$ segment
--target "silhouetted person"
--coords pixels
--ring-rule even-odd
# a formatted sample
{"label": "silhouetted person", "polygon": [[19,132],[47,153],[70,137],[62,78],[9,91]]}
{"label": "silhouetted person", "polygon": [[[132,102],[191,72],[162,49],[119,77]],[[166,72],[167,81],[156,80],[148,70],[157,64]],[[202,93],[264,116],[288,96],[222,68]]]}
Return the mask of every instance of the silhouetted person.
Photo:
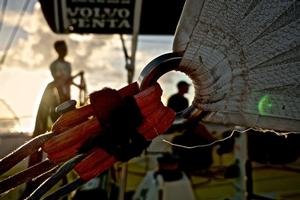
{"label": "silhouetted person", "polygon": [[[178,157],[178,161],[180,169],[184,171],[188,176],[195,171],[200,171],[208,169],[211,165],[213,161],[212,158],[212,147],[199,148],[189,149],[173,146],[172,149],[173,153]],[[193,146],[202,145],[210,143],[216,139],[208,132],[208,131],[204,125],[193,119],[187,121],[183,124],[175,126],[169,130],[169,132],[176,131],[182,131],[182,135],[175,136],[172,142],[176,144],[187,146]],[[177,83],[178,92],[170,97],[168,101],[167,105],[175,111],[180,112],[189,107],[188,99],[183,95],[187,93],[190,85],[186,81],[181,81]]]}
{"label": "silhouetted person", "polygon": [[[67,48],[66,44],[63,40],[59,40],[54,43],[54,48],[58,56],[57,59],[52,62],[50,66],[50,70],[53,77],[53,81],[49,83],[46,87],[41,100],[38,111],[36,119],[35,129],[33,133],[33,137],[42,134],[48,130],[51,126],[54,121],[60,116],[55,112],[55,108],[62,103],[70,99],[70,86],[72,82],[71,71],[71,64],[64,59],[67,54]],[[52,123],[48,124],[49,120],[49,116]]]}
{"label": "silhouetted person", "polygon": [[178,161],[178,157],[173,154],[168,153],[164,153],[159,157],[157,158],[158,164],[158,168],[156,172],[155,171],[155,176],[160,175],[163,177],[164,181],[174,181],[179,180],[181,179],[183,175],[180,169],[179,168]]}
{"label": "silhouetted person", "polygon": [[[213,162],[212,155],[212,146],[198,148],[188,149],[180,147],[174,146],[173,145],[172,150],[173,154],[177,155],[179,159],[179,166],[181,170],[182,170],[189,176],[194,172],[199,172],[206,171],[210,167]],[[174,137],[172,141],[173,143],[189,147],[208,144],[214,141],[215,139],[209,132],[203,124],[196,121],[190,121],[185,124],[185,129],[182,134]]]}
{"label": "silhouetted person", "polygon": [[187,82],[183,81],[179,81],[177,85],[178,92],[170,97],[168,100],[167,106],[173,109],[174,111],[179,112],[183,110],[189,106],[189,104],[188,99],[183,95],[187,93],[188,93],[190,85]]}
{"label": "silhouetted person", "polygon": [[[72,82],[71,71],[71,64],[65,60],[67,53],[67,46],[64,40],[59,40],[54,43],[54,48],[58,56],[57,59],[52,62],[50,66],[50,70],[54,80],[47,85],[42,96],[39,106],[36,118],[34,131],[32,137],[35,137],[48,131],[53,123],[56,121],[59,116],[59,114],[55,112],[55,108],[59,105],[65,101],[70,100],[70,86]],[[36,187],[44,180],[38,180],[34,182],[31,181],[27,183],[25,190],[20,198],[23,199],[36,189]],[[41,150],[32,154],[29,158],[28,167],[32,166],[42,161],[42,152]]]}
{"label": "silhouetted person", "polygon": [[60,100],[60,102],[63,102],[70,99],[70,86],[72,82],[71,71],[71,65],[67,60],[66,62],[65,58],[68,52],[66,43],[62,40],[61,40],[54,42],[54,47],[58,55],[57,59],[52,62],[50,66],[50,70],[54,80],[55,87],[57,88]]}

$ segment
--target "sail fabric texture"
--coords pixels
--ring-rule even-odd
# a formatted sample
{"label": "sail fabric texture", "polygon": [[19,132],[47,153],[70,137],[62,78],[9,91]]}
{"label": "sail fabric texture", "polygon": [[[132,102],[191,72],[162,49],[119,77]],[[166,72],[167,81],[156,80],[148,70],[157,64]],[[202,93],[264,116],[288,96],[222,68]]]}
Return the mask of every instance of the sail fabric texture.
{"label": "sail fabric texture", "polygon": [[184,52],[182,61],[178,70],[184,72],[193,80],[195,91],[194,105],[201,110],[210,111],[210,115],[205,120],[217,123],[241,125],[241,126],[276,130],[281,131],[300,131],[300,1],[264,0],[225,1],[221,0],[187,0],[177,27],[173,45],[173,52]]}

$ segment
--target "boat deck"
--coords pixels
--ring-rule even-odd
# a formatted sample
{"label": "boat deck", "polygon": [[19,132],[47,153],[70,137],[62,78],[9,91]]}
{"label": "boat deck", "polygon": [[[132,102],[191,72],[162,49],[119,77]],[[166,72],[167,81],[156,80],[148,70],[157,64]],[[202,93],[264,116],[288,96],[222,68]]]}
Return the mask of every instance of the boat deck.
{"label": "boat deck", "polygon": [[[296,200],[300,200],[300,157],[298,160],[285,166],[277,165],[265,165],[253,162],[252,161],[253,171],[253,188],[254,194],[259,195],[273,199]],[[232,153],[226,154],[222,156],[222,167],[220,164],[220,159],[214,150],[213,156],[214,162],[211,168],[209,169],[210,173],[198,174],[193,174],[191,178],[191,182],[194,192],[194,194],[197,200],[213,200],[236,199],[241,199],[241,195],[237,186],[238,178],[224,178],[224,169],[234,162],[234,154]],[[127,189],[126,187],[127,192],[134,191],[146,173],[146,169],[155,170],[155,167],[146,164],[145,158],[142,158],[130,161],[128,167]]]}

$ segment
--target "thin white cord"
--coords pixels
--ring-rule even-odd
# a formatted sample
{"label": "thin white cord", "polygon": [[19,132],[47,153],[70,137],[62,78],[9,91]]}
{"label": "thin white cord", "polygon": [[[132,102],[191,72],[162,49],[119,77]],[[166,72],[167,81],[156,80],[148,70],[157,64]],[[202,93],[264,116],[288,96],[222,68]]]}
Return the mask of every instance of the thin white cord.
{"label": "thin white cord", "polygon": [[234,133],[234,131],[232,131],[232,132],[228,137],[214,141],[210,143],[202,145],[188,146],[177,144],[171,142],[165,139],[161,140],[164,142],[172,146],[188,149],[203,148],[211,146],[217,143],[222,142],[232,137]]}
{"label": "thin white cord", "polygon": [[226,137],[212,142],[207,144],[202,145],[188,146],[178,144],[174,143],[171,142],[165,139],[162,139],[162,141],[172,146],[178,147],[186,149],[204,148],[208,147],[220,142],[223,142],[229,139],[233,136],[235,132],[244,133],[250,130],[260,131],[264,133],[265,132],[272,132],[277,134],[275,135],[283,136],[287,137],[288,134],[294,133],[299,134],[299,132],[289,132],[279,133],[273,130],[258,130],[253,128],[249,128],[245,130],[238,130],[236,129],[232,131],[230,135]]}

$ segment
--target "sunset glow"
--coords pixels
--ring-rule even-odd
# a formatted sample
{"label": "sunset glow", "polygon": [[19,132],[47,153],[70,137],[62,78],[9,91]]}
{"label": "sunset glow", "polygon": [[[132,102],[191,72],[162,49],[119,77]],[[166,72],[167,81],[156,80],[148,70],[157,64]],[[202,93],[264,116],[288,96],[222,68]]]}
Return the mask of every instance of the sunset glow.
{"label": "sunset glow", "polygon": [[[12,108],[21,120],[19,131],[32,132],[34,124],[36,112],[43,92],[46,86],[52,79],[49,69],[50,63],[57,57],[53,47],[54,41],[64,39],[68,46],[68,54],[66,60],[72,63],[73,75],[80,71],[84,71],[87,84],[88,93],[101,89],[104,87],[121,88],[127,84],[127,75],[126,75],[124,54],[119,35],[100,35],[90,34],[80,35],[76,34],[64,35],[58,35],[53,33],[49,28],[44,19],[38,2],[32,3],[21,22],[17,36],[6,57],[4,64],[1,65],[0,74],[1,83],[0,90],[0,98],[5,100]],[[169,36],[139,36],[138,49],[136,57],[136,69],[134,81],[137,79],[143,67],[156,57],[164,53],[172,52],[172,43],[173,37]],[[9,1],[10,10],[5,15],[3,27],[0,33],[0,38],[8,38],[10,35],[18,19],[21,7],[17,1]],[[176,84],[179,79],[189,79],[182,74],[174,72],[161,78],[159,81],[164,91],[162,99],[164,103],[169,95],[176,92]],[[0,56],[4,53],[5,48],[7,44],[7,40],[0,41]],[[124,35],[125,43],[130,53],[131,36]],[[74,99],[78,95],[78,91],[73,88],[72,92]],[[188,97],[192,102],[193,94],[192,89]]]}

